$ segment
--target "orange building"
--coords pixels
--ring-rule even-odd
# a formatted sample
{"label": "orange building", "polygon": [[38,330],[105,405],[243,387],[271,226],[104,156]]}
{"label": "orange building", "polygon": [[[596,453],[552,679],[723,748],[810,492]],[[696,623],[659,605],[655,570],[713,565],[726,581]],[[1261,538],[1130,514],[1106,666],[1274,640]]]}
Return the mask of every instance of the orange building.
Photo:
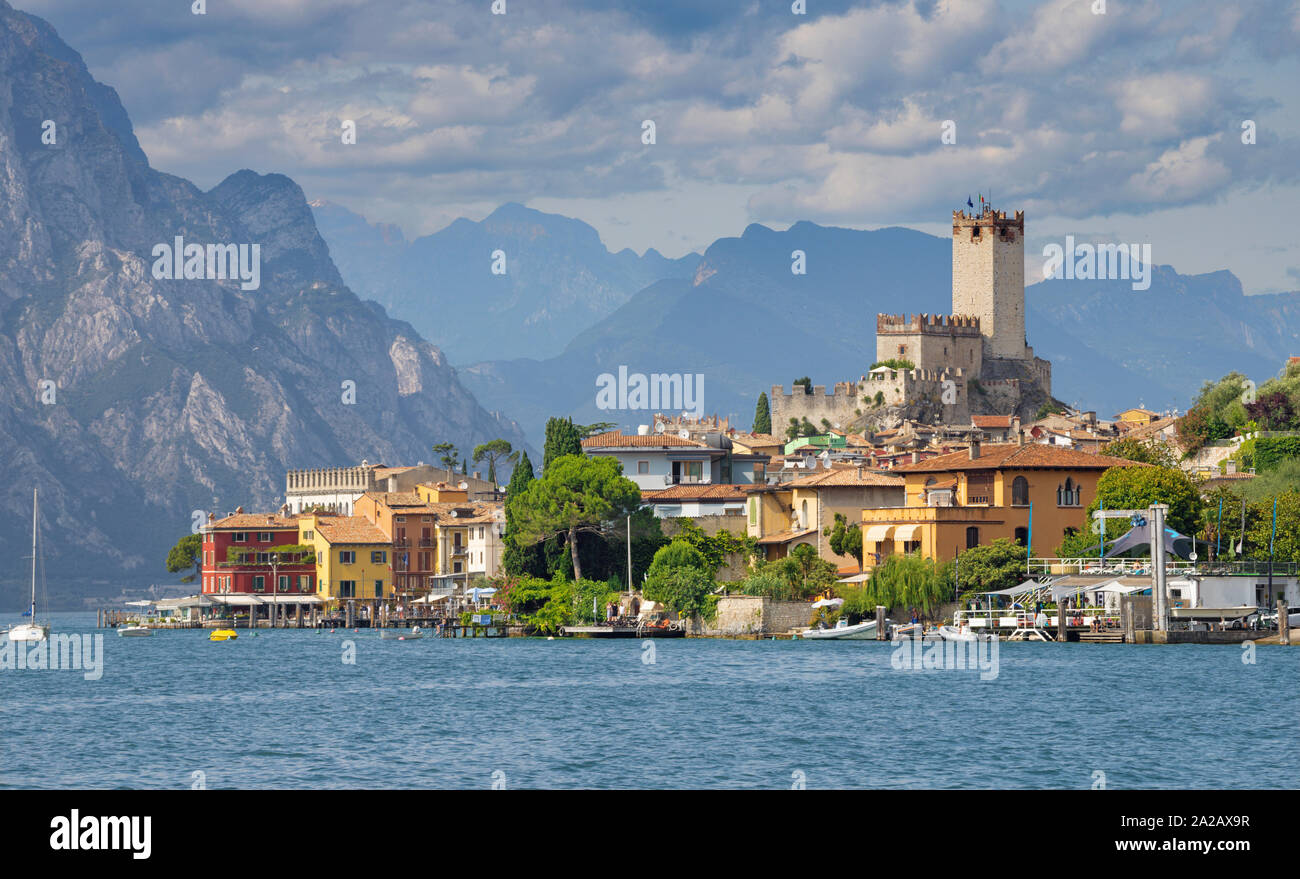
{"label": "orange building", "polygon": [[1104,471],[1114,466],[1146,466],[1132,461],[1041,444],[983,444],[975,440],[968,450],[939,456],[894,468],[905,480],[904,507],[863,509],[864,567],[870,567],[890,554],[918,551],[927,558],[945,562],[966,549],[1006,537],[1027,545],[1040,556],[1049,555],[1067,534],[1085,527],[1084,511],[1096,496],[1097,483]]}

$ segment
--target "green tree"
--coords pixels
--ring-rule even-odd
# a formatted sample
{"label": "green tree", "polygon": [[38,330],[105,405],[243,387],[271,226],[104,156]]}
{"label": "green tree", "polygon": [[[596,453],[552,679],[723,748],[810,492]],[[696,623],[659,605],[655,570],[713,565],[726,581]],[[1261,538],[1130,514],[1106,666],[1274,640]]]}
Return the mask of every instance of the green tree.
{"label": "green tree", "polygon": [[[1017,585],[1027,579],[1027,548],[1008,538],[998,538],[990,543],[970,548],[960,554],[954,567],[957,580],[956,586],[962,593],[995,591]],[[949,582],[954,578],[952,572],[944,570]]]}
{"label": "green tree", "polygon": [[701,552],[685,540],[675,539],[657,551],[648,571],[643,592],[647,599],[661,602],[667,607],[675,611],[684,619],[700,616],[707,619],[712,617],[717,603],[709,600],[716,586],[708,561]]}
{"label": "green tree", "polygon": [[755,414],[752,429],[752,433],[757,434],[771,434],[771,418],[768,398],[765,392],[760,392],[757,402]]}
{"label": "green tree", "polygon": [[616,422],[597,422],[589,425],[575,425],[579,438],[582,439],[598,434],[607,432],[614,429],[618,426]]}
{"label": "green tree", "polygon": [[433,445],[432,450],[438,461],[449,471],[454,471],[460,464],[459,451],[455,444],[448,442],[443,442]]}
{"label": "green tree", "polygon": [[888,608],[915,609],[927,616],[939,603],[952,598],[952,583],[943,577],[938,566],[918,553],[892,555],[874,569],[870,577],[861,587],[845,589],[840,595],[846,599],[842,611],[849,615],[850,620],[873,616],[877,605]]}
{"label": "green tree", "polygon": [[553,461],[566,455],[582,455],[581,437],[571,418],[560,418],[554,417],[547,420],[545,433],[543,473],[549,470]]}
{"label": "green tree", "polygon": [[916,367],[912,361],[902,358],[891,358],[874,362],[869,369],[873,370],[882,367],[898,370],[911,370]]}
{"label": "green tree", "polygon": [[472,455],[473,462],[477,464],[484,460],[488,461],[487,479],[497,486],[496,464],[498,460],[513,461],[518,457],[518,453],[514,452],[512,445],[508,440],[498,438],[474,447]]}
{"label": "green tree", "polygon": [[196,580],[201,571],[202,561],[202,534],[189,534],[181,538],[169,552],[166,562],[166,570],[171,573],[179,573],[193,567],[194,572],[181,578],[181,582],[190,583]]}
{"label": "green tree", "polygon": [[810,376],[805,376],[794,380],[792,384],[792,389],[802,386],[806,395],[810,395],[812,392],[812,384]]}
{"label": "green tree", "polygon": [[538,559],[538,552],[532,545],[520,545],[517,524],[515,520],[514,507],[516,500],[524,494],[528,486],[535,478],[533,467],[526,451],[523,451],[512,472],[508,486],[504,508],[506,527],[503,539],[504,543],[502,565],[507,574],[515,576],[529,572],[533,565]]}
{"label": "green tree", "polygon": [[834,513],[834,525],[824,529],[823,534],[829,537],[829,545],[832,551],[838,555],[849,555],[856,559],[860,567],[863,561],[863,540],[860,526],[855,523],[849,523],[846,517],[840,513]]}
{"label": "green tree", "polygon": [[578,545],[579,532],[600,533],[607,530],[611,523],[622,520],[641,506],[640,488],[621,474],[621,466],[616,460],[606,457],[590,459],[580,455],[564,455],[551,461],[540,478],[532,481],[513,504],[513,514],[521,545],[534,544],[553,536],[562,535],[566,537],[575,579],[583,578]]}
{"label": "green tree", "polygon": [[809,544],[799,544],[791,549],[786,557],[776,562],[777,568],[785,577],[796,597],[803,598],[834,587],[837,577],[837,570],[834,564],[819,557],[815,548]]}
{"label": "green tree", "polygon": [[1167,444],[1129,437],[1125,437],[1106,444],[1100,451],[1104,455],[1170,468],[1177,466],[1177,456]]}
{"label": "green tree", "polygon": [[1149,466],[1117,466],[1106,470],[1098,482],[1097,495],[1087,509],[1086,522],[1092,522],[1091,515],[1103,504],[1107,510],[1128,509],[1145,509],[1155,503],[1169,504],[1166,525],[1183,534],[1194,534],[1201,518],[1201,498],[1197,487],[1186,473],[1176,468]]}

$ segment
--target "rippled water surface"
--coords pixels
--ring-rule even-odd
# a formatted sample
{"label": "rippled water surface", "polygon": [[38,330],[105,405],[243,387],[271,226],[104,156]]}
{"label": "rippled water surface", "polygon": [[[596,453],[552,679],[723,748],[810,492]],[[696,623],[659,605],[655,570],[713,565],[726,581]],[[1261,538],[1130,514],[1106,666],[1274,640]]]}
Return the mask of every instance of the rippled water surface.
{"label": "rippled water surface", "polygon": [[[135,640],[103,630],[103,677],[87,681],[82,671],[0,669],[0,787],[190,787],[199,771],[209,788],[492,787],[494,780],[509,787],[788,787],[802,779],[808,787],[1091,787],[1103,774],[1107,787],[1274,787],[1300,784],[1279,774],[1279,766],[1300,766],[1300,648],[1257,647],[1254,664],[1242,663],[1243,647],[1002,644],[996,680],[982,681],[977,671],[898,671],[891,663],[894,645],[872,642],[665,640],[653,642],[525,639],[431,639],[409,642],[382,641],[374,634],[283,630],[212,644],[203,630],[163,631]],[[95,633],[93,614],[55,614],[55,632]],[[344,663],[345,641],[355,645],[355,664]]]}

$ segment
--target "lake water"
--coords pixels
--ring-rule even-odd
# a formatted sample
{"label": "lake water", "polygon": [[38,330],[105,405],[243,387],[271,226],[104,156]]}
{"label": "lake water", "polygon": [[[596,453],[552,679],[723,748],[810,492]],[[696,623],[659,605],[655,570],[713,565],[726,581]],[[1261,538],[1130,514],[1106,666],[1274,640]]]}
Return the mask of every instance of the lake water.
{"label": "lake water", "polygon": [[[1241,646],[1141,646],[1019,643],[999,645],[996,679],[968,670],[898,670],[890,643],[686,640],[436,639],[408,642],[382,641],[374,634],[279,630],[213,644],[202,630],[163,631],[134,640],[103,629],[103,677],[89,681],[81,670],[0,669],[0,787],[188,788],[199,778],[210,788],[466,787],[631,788],[948,787],[1089,788],[1103,779],[1107,788],[1296,786],[1300,777],[1281,778],[1278,766],[1300,766],[1300,649],[1260,646],[1246,665]],[[55,633],[95,633],[93,614],[55,614]],[[356,662],[343,662],[350,640]],[[0,627],[20,620],[5,614]]]}

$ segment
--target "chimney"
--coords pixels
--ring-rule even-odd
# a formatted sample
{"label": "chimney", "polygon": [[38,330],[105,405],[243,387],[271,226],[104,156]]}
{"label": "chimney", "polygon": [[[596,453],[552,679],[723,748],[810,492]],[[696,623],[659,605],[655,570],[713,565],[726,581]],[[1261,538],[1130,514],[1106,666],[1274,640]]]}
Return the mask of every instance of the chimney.
{"label": "chimney", "polygon": [[915,450],[911,452],[911,463],[916,464],[920,462],[920,452]]}
{"label": "chimney", "polygon": [[1017,434],[1018,438],[1018,445],[1023,447],[1025,444],[1025,434],[1023,430],[1018,430]]}
{"label": "chimney", "polygon": [[976,435],[972,435],[969,447],[969,460],[977,460],[980,456],[980,438]]}

